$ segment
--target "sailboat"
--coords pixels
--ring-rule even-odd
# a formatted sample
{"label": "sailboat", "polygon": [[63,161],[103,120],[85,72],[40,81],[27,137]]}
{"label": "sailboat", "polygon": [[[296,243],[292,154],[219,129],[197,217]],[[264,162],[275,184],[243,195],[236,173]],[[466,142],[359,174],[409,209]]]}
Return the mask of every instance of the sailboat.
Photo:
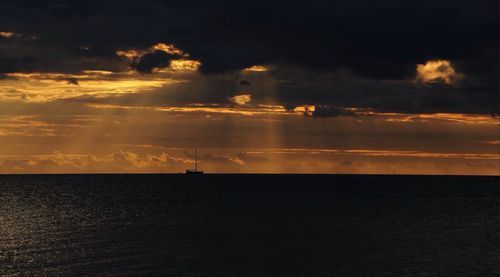
{"label": "sailboat", "polygon": [[193,169],[187,169],[185,173],[188,174],[195,175],[199,175],[204,173],[203,171],[199,171],[198,168],[197,150],[195,147],[195,167],[194,171]]}

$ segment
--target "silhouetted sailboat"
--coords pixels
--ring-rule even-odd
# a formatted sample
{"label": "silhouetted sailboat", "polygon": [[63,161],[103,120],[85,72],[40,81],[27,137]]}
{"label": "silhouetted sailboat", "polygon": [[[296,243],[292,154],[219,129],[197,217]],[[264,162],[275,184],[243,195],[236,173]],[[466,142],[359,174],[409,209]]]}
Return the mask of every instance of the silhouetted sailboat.
{"label": "silhouetted sailboat", "polygon": [[199,171],[198,168],[197,151],[196,147],[195,150],[195,167],[194,171],[193,169],[188,169],[186,170],[186,174],[190,174],[195,175],[203,174],[203,171]]}

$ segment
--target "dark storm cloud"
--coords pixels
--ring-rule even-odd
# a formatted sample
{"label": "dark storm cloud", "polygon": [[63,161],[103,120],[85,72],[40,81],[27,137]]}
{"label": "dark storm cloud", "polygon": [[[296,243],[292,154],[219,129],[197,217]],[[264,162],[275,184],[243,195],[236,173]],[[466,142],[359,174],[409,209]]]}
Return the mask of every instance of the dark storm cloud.
{"label": "dark storm cloud", "polygon": [[[439,110],[444,111],[467,110],[485,112],[496,110],[498,99],[498,0],[481,1],[398,1],[394,0],[380,1],[357,0],[349,1],[290,1],[285,5],[280,1],[201,1],[187,0],[182,2],[125,0],[25,1],[4,0],[0,4],[0,26],[6,30],[38,39],[26,41],[7,39],[0,40],[0,72],[25,71],[46,71],[75,72],[86,69],[127,70],[130,62],[117,56],[115,51],[121,49],[145,49],[158,42],[173,43],[201,62],[201,73],[212,75],[237,70],[259,64],[274,64],[283,67],[298,67],[310,72],[334,72],[345,69],[364,80],[378,80],[385,83],[358,83],[324,84],[302,83],[304,76],[281,83],[278,95],[282,103],[307,103],[339,106],[353,104],[392,110]],[[430,59],[449,59],[466,78],[461,88],[443,87],[418,87],[406,84],[388,84],[386,80],[408,80],[415,77],[415,66]],[[130,65],[139,72],[151,72],[153,68],[167,67],[171,57],[164,53],[148,53]],[[484,104],[485,109],[477,108]]]}

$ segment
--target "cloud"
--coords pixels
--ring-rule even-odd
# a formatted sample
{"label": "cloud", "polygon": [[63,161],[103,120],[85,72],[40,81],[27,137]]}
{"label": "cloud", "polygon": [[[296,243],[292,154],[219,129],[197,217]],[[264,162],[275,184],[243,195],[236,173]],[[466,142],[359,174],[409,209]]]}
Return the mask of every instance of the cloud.
{"label": "cloud", "polygon": [[[411,79],[398,81],[388,80],[375,80],[362,77],[346,70],[320,73],[302,68],[287,68],[279,67],[274,70],[271,76],[275,85],[260,95],[252,92],[254,102],[259,102],[260,97],[268,97],[273,94],[276,101],[290,107],[309,105],[329,106],[348,108],[372,109],[379,112],[428,113],[462,113],[483,114],[498,113],[498,93],[493,93],[493,89],[487,89],[483,86],[478,86],[464,77],[459,86],[451,86],[443,82],[432,83],[431,85],[423,85],[419,82],[415,82]],[[416,65],[413,72],[417,77]]]}
{"label": "cloud", "polygon": [[154,52],[145,54],[138,59],[138,60],[133,62],[130,66],[139,72],[144,73],[151,73],[153,69],[158,68],[163,68],[168,67],[170,63],[174,58],[174,56],[163,51],[157,50]]}
{"label": "cloud", "polygon": [[265,66],[261,65],[253,65],[253,66],[246,68],[242,69],[245,71],[252,72],[264,72],[269,70],[269,68]]}
{"label": "cloud", "polygon": [[201,160],[205,163],[209,163],[225,165],[229,164],[230,165],[237,166],[241,166],[245,164],[245,162],[237,157],[231,157],[226,155],[220,156],[214,155],[210,153],[206,153],[202,155]]}
{"label": "cloud", "polygon": [[245,105],[249,104],[252,100],[252,96],[249,94],[239,94],[241,95],[236,95],[232,97],[229,98],[230,101],[238,105]]}
{"label": "cloud", "polygon": [[169,54],[182,57],[189,57],[189,54],[185,53],[183,50],[179,49],[175,46],[171,44],[162,43],[158,43],[154,45],[153,45],[151,49],[153,50],[157,50],[162,51]]}
{"label": "cloud", "polygon": [[[498,43],[494,35],[498,32],[497,1],[489,0],[481,5],[464,0],[452,2],[424,0],[408,4],[393,0],[382,1],[377,6],[367,0],[358,0],[347,2],[336,2],[316,0],[285,5],[280,3],[259,0],[245,4],[245,14],[241,15],[241,4],[224,1],[213,1],[209,3],[197,0],[187,1],[186,5],[155,1],[139,6],[132,0],[113,1],[81,0],[62,4],[51,0],[42,5],[30,1],[4,0],[1,15],[7,28],[13,32],[41,36],[36,46],[50,46],[63,52],[86,45],[93,49],[102,49],[106,46],[115,50],[135,48],[142,49],[151,44],[167,39],[203,63],[202,70],[208,73],[225,72],[237,69],[251,68],[256,65],[287,64],[322,70],[335,70],[344,66],[365,77],[388,79],[410,78],[415,65],[436,58],[452,60],[486,60],[497,56],[496,50]],[[30,22],[20,22],[22,16],[30,18]],[[460,30],[459,36],[452,30]]]}
{"label": "cloud", "polygon": [[[244,88],[244,92],[239,92],[236,98],[234,93],[243,89],[236,83],[234,75],[226,74],[206,76],[198,73],[174,75],[160,75],[154,74],[146,75],[157,79],[133,83],[135,93],[89,95],[82,97],[82,93],[63,94],[66,98],[70,96],[78,97],[66,101],[73,101],[120,106],[137,106],[174,107],[198,105],[214,106],[227,104],[229,102],[242,104],[250,102],[252,106],[265,105],[279,105],[292,112],[297,107],[318,106],[318,110],[314,115],[318,117],[329,115],[350,115],[354,109],[384,113],[388,112],[417,114],[421,113],[498,114],[498,94],[490,93],[461,81],[460,86],[451,86],[441,82],[423,85],[413,79],[402,81],[382,81],[367,79],[345,71],[327,72],[319,73],[301,68],[290,68],[278,67],[272,74],[252,79],[252,85]],[[179,80],[177,83],[172,81],[162,84],[157,82],[162,78],[172,78]],[[80,87],[85,89],[85,82],[80,80]],[[123,75],[129,78],[139,78],[133,75]],[[109,91],[109,87],[101,89],[104,93]],[[115,83],[120,83],[119,78]]]}
{"label": "cloud", "polygon": [[457,72],[452,66],[450,62],[446,60],[432,60],[427,62],[424,64],[417,64],[417,81],[425,83],[433,83],[441,81],[449,85],[456,84],[463,76]]}
{"label": "cloud", "polygon": [[[237,78],[244,77],[253,85],[245,89],[252,97],[252,103],[272,102],[281,104],[371,108],[383,111],[492,113],[498,109],[498,41],[495,36],[498,32],[498,1],[488,0],[481,4],[463,0],[453,2],[424,0],[410,3],[392,0],[381,1],[376,5],[367,0],[357,0],[346,2],[313,0],[306,2],[282,3],[257,0],[245,4],[245,13],[241,14],[241,2],[187,0],[185,5],[169,2],[153,1],[140,5],[131,0],[115,1],[79,0],[66,3],[4,0],[1,5],[0,14],[3,28],[24,37],[0,40],[0,72],[37,72],[80,73],[86,70],[104,70],[126,74],[131,68],[142,73],[149,73],[171,67],[180,70],[200,72],[214,78],[212,82],[202,78],[189,80],[198,83],[175,89],[180,99],[171,100],[168,93],[173,88],[164,88],[146,101],[223,102],[234,95]],[[435,60],[449,61],[450,67],[440,67],[419,79],[430,85],[418,86],[412,81],[418,77],[416,67]],[[446,84],[454,83],[450,68],[463,75],[458,88]],[[349,72],[350,76],[339,76],[339,72]],[[220,80],[232,74],[232,80]],[[440,77],[429,76],[440,71]],[[211,83],[207,89],[199,87]],[[31,18],[24,22],[18,18]],[[35,40],[23,39],[35,36]]]}
{"label": "cloud", "polygon": [[130,49],[128,50],[118,50],[116,51],[116,55],[121,56],[119,57],[124,57],[132,61],[139,57],[140,57],[140,55],[138,51],[134,49]]}
{"label": "cloud", "polygon": [[201,65],[202,64],[198,61],[186,59],[174,59],[170,61],[169,69],[170,69],[175,72],[181,72],[198,71]]}
{"label": "cloud", "polygon": [[120,50],[116,51],[116,55],[124,57],[133,61],[130,65],[131,68],[136,70],[141,73],[150,73],[155,69],[159,69],[169,67],[174,71],[197,71],[201,65],[199,61],[187,59],[189,54],[171,44],[158,43],[145,50],[138,50],[134,49],[128,50]]}
{"label": "cloud", "polygon": [[2,172],[21,173],[66,173],[70,172],[74,173],[83,172],[105,172],[109,173],[116,172],[181,172],[192,163],[190,160],[174,157],[165,153],[141,155],[125,150],[121,150],[110,154],[98,157],[90,154],[66,154],[56,150],[53,154],[25,157],[11,157],[0,159],[0,168]]}
{"label": "cloud", "polygon": [[[294,67],[275,67],[274,71],[263,74],[245,76],[253,85],[242,87],[237,83],[240,77],[233,74],[203,75],[196,71],[187,70],[174,72],[168,67],[161,72],[155,70],[150,74],[138,74],[134,72],[116,73],[105,71],[85,71],[81,74],[27,73],[7,73],[8,79],[0,80],[0,98],[18,99],[21,94],[27,95],[27,101],[63,101],[83,104],[121,106],[128,107],[191,107],[195,105],[227,108],[227,103],[244,104],[257,107],[266,105],[281,106],[292,112],[296,107],[319,106],[315,116],[322,117],[326,115],[348,115],[353,109],[368,110],[378,113],[441,113],[498,114],[498,94],[492,93],[465,81],[461,81],[459,86],[451,86],[442,82],[423,84],[412,79],[400,81],[383,81],[364,78],[346,70],[320,72]],[[70,78],[76,78],[80,86],[70,85],[64,81]]]}

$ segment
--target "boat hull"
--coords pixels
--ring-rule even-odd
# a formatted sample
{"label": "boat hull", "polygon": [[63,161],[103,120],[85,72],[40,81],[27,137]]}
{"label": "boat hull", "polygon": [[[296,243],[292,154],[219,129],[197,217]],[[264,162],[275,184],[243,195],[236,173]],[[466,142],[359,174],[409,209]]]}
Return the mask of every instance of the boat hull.
{"label": "boat hull", "polygon": [[185,174],[192,175],[200,175],[204,173],[203,171],[190,170],[186,170]]}

